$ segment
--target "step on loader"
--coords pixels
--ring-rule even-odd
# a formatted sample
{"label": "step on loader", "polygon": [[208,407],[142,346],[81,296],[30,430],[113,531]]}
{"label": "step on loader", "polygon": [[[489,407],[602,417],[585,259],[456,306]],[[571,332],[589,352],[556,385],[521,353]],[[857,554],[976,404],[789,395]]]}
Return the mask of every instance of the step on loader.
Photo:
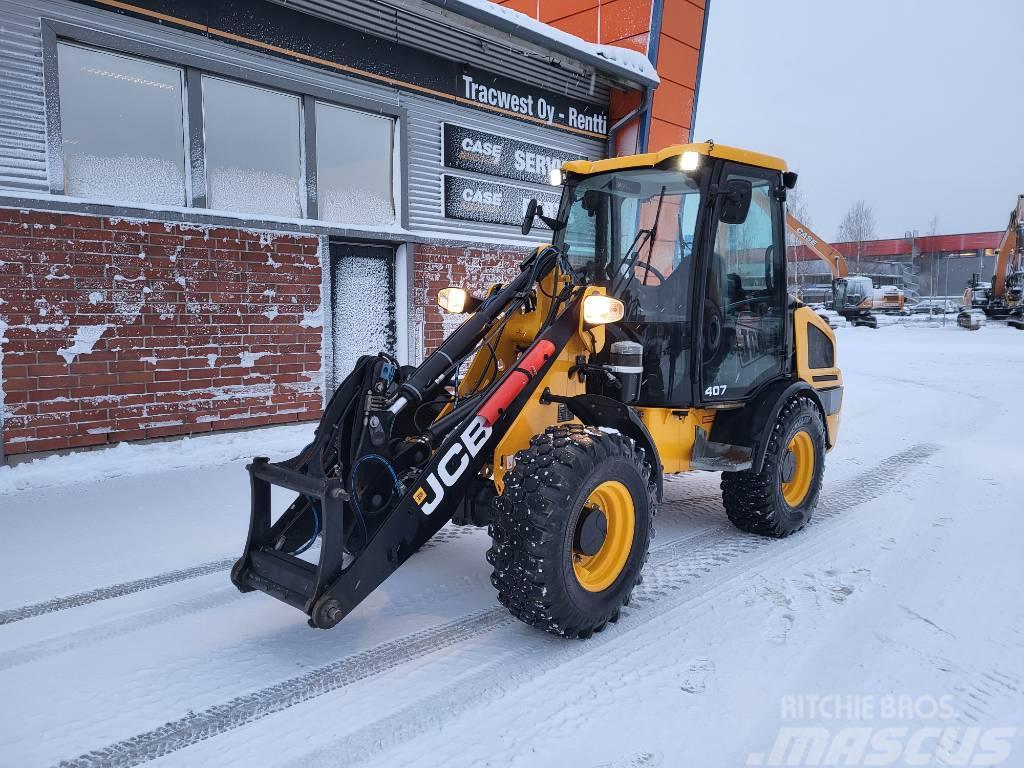
{"label": "step on loader", "polygon": [[[617,619],[641,577],[665,476],[697,470],[720,472],[725,513],[740,530],[773,537],[788,536],[806,525],[819,499],[825,454],[837,440],[843,389],[832,330],[816,313],[787,294],[784,200],[797,179],[778,158],[706,142],[623,158],[569,162],[551,176],[563,188],[559,209],[545,212],[532,200],[522,224],[526,235],[538,220],[552,231],[552,244],[535,249],[514,277],[476,297],[459,285],[440,290],[438,304],[465,320],[419,366],[402,366],[390,355],[363,356],[329,401],[312,441],[299,455],[280,463],[257,457],[248,467],[252,489],[251,520],[245,550],[230,574],[240,591],[260,590],[305,612],[312,628],[334,627],[446,524],[487,526],[493,543],[487,554],[499,600],[515,617],[562,636],[586,638]],[[271,510],[272,485],[297,494],[279,515]]]}

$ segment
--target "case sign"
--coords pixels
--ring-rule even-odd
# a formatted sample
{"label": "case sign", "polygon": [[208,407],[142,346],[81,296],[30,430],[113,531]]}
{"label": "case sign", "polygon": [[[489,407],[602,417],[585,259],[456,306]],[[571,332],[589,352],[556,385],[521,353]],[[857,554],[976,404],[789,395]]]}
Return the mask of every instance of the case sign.
{"label": "case sign", "polygon": [[561,167],[562,163],[583,158],[577,154],[553,149],[528,142],[503,137],[499,135],[445,123],[443,129],[444,165],[450,168],[540,184],[548,184],[550,169]]}
{"label": "case sign", "polygon": [[[545,215],[556,216],[560,200],[560,194],[539,192],[529,188],[450,175],[444,177],[444,213],[446,217],[470,221],[515,226],[521,223],[530,199],[535,198],[542,204]],[[536,227],[546,227],[538,218],[535,223]]]}

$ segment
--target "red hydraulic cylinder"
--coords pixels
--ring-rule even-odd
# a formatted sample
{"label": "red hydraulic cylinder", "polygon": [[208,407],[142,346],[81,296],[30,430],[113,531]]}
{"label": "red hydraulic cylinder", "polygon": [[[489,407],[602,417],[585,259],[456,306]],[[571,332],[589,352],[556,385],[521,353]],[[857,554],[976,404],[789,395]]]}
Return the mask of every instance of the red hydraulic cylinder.
{"label": "red hydraulic cylinder", "polygon": [[555,354],[555,346],[551,341],[541,340],[521,359],[505,380],[485,402],[477,413],[489,427],[494,425],[507,408],[523,389],[538,373],[545,362]]}

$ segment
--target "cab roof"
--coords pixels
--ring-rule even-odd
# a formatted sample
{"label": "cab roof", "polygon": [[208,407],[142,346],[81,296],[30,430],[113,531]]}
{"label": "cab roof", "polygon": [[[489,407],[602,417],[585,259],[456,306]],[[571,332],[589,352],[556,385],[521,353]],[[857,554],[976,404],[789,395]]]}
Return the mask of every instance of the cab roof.
{"label": "cab roof", "polygon": [[562,167],[565,172],[583,175],[591,175],[616,170],[635,168],[653,167],[667,160],[681,155],[685,152],[695,152],[702,155],[784,172],[788,170],[786,162],[781,158],[707,141],[701,143],[679,144],[667,147],[657,152],[616,157],[594,161],[578,160],[564,163]]}

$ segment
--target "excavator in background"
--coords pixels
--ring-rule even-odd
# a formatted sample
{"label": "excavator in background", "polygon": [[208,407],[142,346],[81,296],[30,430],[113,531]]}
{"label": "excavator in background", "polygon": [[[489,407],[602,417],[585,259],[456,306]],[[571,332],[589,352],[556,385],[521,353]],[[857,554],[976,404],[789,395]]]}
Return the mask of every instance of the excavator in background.
{"label": "excavator in background", "polygon": [[[874,289],[872,279],[864,275],[850,276],[845,256],[817,235],[787,211],[786,216],[786,226],[797,238],[830,267],[833,277],[832,286],[834,310],[854,326],[877,328],[878,322],[872,311],[874,307]],[[902,310],[902,292],[901,294],[898,308]]]}
{"label": "excavator in background", "polygon": [[958,316],[958,325],[970,329],[979,328],[978,311],[983,312],[986,317],[1006,319],[1009,326],[1024,330],[1024,253],[1024,195],[1019,195],[997,250],[997,259],[991,283],[981,283],[977,274],[973,275],[963,296],[964,309]]}

